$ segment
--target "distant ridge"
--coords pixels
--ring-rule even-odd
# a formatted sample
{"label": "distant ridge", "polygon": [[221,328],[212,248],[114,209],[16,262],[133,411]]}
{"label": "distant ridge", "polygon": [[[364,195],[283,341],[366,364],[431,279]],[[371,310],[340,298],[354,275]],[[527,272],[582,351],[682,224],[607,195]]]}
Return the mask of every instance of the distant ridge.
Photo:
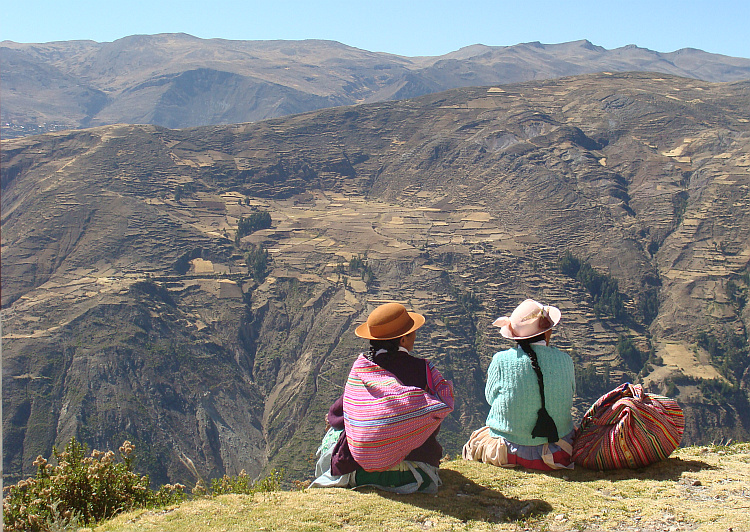
{"label": "distant ridge", "polygon": [[510,46],[471,45],[438,57],[410,57],[372,52],[325,40],[281,41],[243,41],[199,38],[183,33],[171,34],[135,35],[104,43],[84,40],[31,44],[0,42],[0,67],[2,106],[0,112],[3,139],[53,131],[119,123],[151,124],[174,128],[250,122],[336,106],[410,98],[460,87],[496,85],[601,72],[657,72],[713,82],[729,82],[750,79],[750,59],[730,57],[688,48],[665,54],[631,45],[609,50],[585,40],[558,44],[526,43]]}

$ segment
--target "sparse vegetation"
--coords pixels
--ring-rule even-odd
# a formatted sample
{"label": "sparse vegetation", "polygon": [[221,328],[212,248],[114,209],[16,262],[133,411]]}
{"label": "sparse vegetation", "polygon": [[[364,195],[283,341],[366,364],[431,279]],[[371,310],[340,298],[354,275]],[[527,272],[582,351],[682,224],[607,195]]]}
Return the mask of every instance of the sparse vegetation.
{"label": "sparse vegetation", "polygon": [[[477,342],[477,337],[476,318],[475,313],[481,309],[481,300],[470,290],[466,290],[456,284],[449,274],[445,274],[443,278],[450,296],[455,300],[457,307],[456,311],[452,315],[448,314],[441,314],[440,318],[448,329],[459,334],[466,334],[475,346]],[[447,307],[444,311],[451,311]]]}
{"label": "sparse vegetation", "polygon": [[740,312],[744,309],[748,299],[748,291],[750,288],[750,268],[746,268],[745,271],[740,274],[738,279],[729,279],[726,283],[725,288],[727,296],[731,302],[735,305],[737,311]]}
{"label": "sparse vegetation", "polygon": [[739,286],[738,284],[731,280],[728,280],[726,284],[726,292],[728,297],[738,308],[740,311],[745,306],[747,298],[747,288]]}
{"label": "sparse vegetation", "polygon": [[703,379],[678,373],[673,375],[665,380],[666,390],[665,395],[672,397],[676,397],[680,386],[697,386],[704,398],[705,403],[716,405],[725,405],[730,404],[744,411],[750,410],[750,405],[746,394],[739,385],[720,378],[714,379]]}
{"label": "sparse vegetation", "polygon": [[454,285],[450,285],[451,290],[451,294],[462,309],[467,313],[472,313],[481,309],[481,300],[475,295],[473,291],[463,291],[455,287]]}
{"label": "sparse vegetation", "polygon": [[134,447],[126,440],[119,449],[121,461],[116,461],[114,452],[93,450],[87,457],[87,447],[72,438],[63,452],[53,451],[55,466],[40,456],[33,462],[37,469],[36,477],[27,479],[8,487],[3,506],[5,530],[19,530],[44,531],[71,527],[78,523],[92,524],[110,518],[121,512],[137,508],[144,508],[167,505],[184,500],[183,485],[164,485],[157,491],[150,490],[148,476],[140,476],[133,472],[131,466]]}
{"label": "sparse vegetation", "polygon": [[705,331],[700,331],[696,337],[697,344],[708,352],[723,375],[733,381],[739,380],[750,363],[750,350],[746,339],[742,336],[732,331],[727,331],[722,341],[714,335]]}
{"label": "sparse vegetation", "polygon": [[681,191],[672,198],[673,209],[673,213],[675,220],[675,228],[681,223],[688,206],[689,193],[686,191]]}
{"label": "sparse vegetation", "polygon": [[213,479],[211,483],[211,495],[216,496],[231,494],[239,494],[252,495],[258,493],[269,493],[281,490],[281,484],[283,477],[283,471],[272,470],[267,476],[262,478],[257,481],[252,481],[243,469],[238,476],[233,476],[226,475],[217,479]]}
{"label": "sparse vegetation", "polygon": [[587,262],[579,259],[567,250],[559,260],[559,269],[562,273],[579,281],[594,300],[593,310],[598,317],[608,315],[617,320],[623,320],[627,318],[624,305],[625,297],[619,292],[618,281],[609,275],[598,272]]}
{"label": "sparse vegetation", "polygon": [[373,271],[367,260],[367,255],[361,256],[359,254],[350,258],[349,267],[349,271],[352,273],[357,273],[361,275],[362,279],[368,287],[375,281],[375,276]]}
{"label": "sparse vegetation", "polygon": [[614,387],[611,377],[611,367],[607,362],[599,368],[594,364],[588,364],[576,370],[576,392],[579,396],[586,397],[598,396],[608,391]]}
{"label": "sparse vegetation", "polygon": [[248,269],[248,274],[257,282],[262,283],[267,275],[267,273],[269,258],[268,251],[261,245],[256,246],[251,243],[249,249],[245,255],[245,262]]}
{"label": "sparse vegetation", "polygon": [[636,346],[632,338],[621,334],[619,335],[616,347],[618,354],[629,368],[636,373],[641,370],[648,356],[648,353],[642,353]]}
{"label": "sparse vegetation", "polygon": [[650,323],[655,319],[658,314],[659,303],[658,302],[658,291],[655,289],[649,289],[643,293],[638,302],[638,311],[645,323]]}
{"label": "sparse vegetation", "polygon": [[698,386],[701,392],[708,403],[717,404],[738,404],[738,400],[744,399],[740,405],[743,403],[747,406],[747,399],[743,391],[739,389],[739,386],[728,382],[722,379],[715,379],[705,380],[698,381]]}
{"label": "sparse vegetation", "polygon": [[663,394],[668,397],[673,398],[677,396],[679,392],[679,390],[675,382],[671,378],[668,378],[664,381],[665,387]]}
{"label": "sparse vegetation", "polygon": [[251,214],[247,217],[241,216],[238,221],[238,226],[236,234],[236,243],[239,244],[239,240],[243,237],[261,229],[271,228],[272,220],[269,212],[265,211],[259,211]]}
{"label": "sparse vegetation", "polygon": [[182,254],[175,262],[173,266],[175,270],[179,273],[184,275],[186,273],[190,270],[190,262],[195,259],[202,257],[203,253],[203,249],[201,247],[197,247]]}
{"label": "sparse vegetation", "polygon": [[193,195],[194,189],[192,183],[186,183],[182,185],[176,185],[174,193],[174,201],[180,202],[183,197]]}

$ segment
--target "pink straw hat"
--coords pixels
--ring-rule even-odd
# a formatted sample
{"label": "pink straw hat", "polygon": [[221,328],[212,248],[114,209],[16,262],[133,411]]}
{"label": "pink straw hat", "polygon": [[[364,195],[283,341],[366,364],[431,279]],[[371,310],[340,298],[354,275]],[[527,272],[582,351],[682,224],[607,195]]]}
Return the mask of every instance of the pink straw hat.
{"label": "pink straw hat", "polygon": [[551,306],[546,306],[532,299],[528,299],[524,301],[514,310],[510,316],[504,316],[495,320],[492,325],[501,328],[501,335],[507,338],[517,340],[532,338],[545,332],[553,328],[560,321],[561,313],[557,307]]}

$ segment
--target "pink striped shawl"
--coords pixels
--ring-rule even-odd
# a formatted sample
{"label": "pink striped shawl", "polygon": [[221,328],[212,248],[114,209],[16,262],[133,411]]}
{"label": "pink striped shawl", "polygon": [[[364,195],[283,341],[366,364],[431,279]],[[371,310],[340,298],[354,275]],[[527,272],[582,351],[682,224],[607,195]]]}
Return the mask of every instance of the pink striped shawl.
{"label": "pink striped shawl", "polygon": [[599,398],[586,413],[576,433],[573,449],[573,459],[577,464],[590,469],[601,470],[642,467],[667,458],[679,445],[684,429],[684,418],[682,410],[675,400],[662,396],[644,392],[642,386],[626,383]]}
{"label": "pink striped shawl", "polygon": [[454,407],[453,387],[451,382],[444,379],[431,362],[427,362],[427,376],[430,393],[416,387],[403,385],[393,374],[367,359],[364,355],[360,355],[353,366],[346,383],[343,404],[345,430],[350,450],[357,463],[367,471],[383,471],[402,461],[413,450],[422,445]]}

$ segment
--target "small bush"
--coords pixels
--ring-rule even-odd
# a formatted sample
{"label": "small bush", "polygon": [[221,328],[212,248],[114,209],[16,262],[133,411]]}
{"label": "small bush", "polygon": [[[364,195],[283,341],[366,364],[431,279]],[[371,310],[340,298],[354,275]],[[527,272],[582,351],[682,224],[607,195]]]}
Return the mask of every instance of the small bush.
{"label": "small bush", "polygon": [[630,337],[621,334],[618,338],[616,348],[619,355],[630,369],[635,372],[639,371],[644,367],[644,363],[647,357],[636,346],[634,341]]}
{"label": "small bush", "polygon": [[270,228],[272,224],[272,219],[269,212],[265,211],[259,211],[250,214],[247,218],[242,215],[238,221],[238,226],[236,235],[237,243],[239,243],[239,239],[258,230]]}
{"label": "small bush", "polygon": [[57,466],[51,464],[40,455],[33,464],[38,468],[36,477],[27,479],[7,488],[3,509],[6,530],[46,531],[54,528],[62,528],[79,523],[94,523],[134,508],[160,506],[181,501],[184,497],[182,485],[167,485],[155,492],[150,489],[148,477],[135,474],[131,469],[133,446],[128,440],[119,448],[121,461],[117,462],[113,451],[102,452],[94,449],[88,457],[86,446],[77,442],[74,437],[62,452],[52,449]]}
{"label": "small bush", "polygon": [[581,267],[581,261],[576,257],[568,250],[566,250],[559,260],[559,269],[563,274],[572,278],[575,278],[579,271]]}
{"label": "small bush", "polygon": [[696,340],[699,346],[708,351],[717,367],[724,376],[733,381],[735,380],[739,381],[750,364],[750,347],[745,337],[730,330],[725,331],[723,340],[718,338],[712,334],[701,331],[696,335]]}
{"label": "small bush", "polygon": [[267,250],[261,245],[256,246],[251,243],[248,251],[245,255],[245,260],[248,270],[249,275],[255,280],[260,283],[262,283],[268,274],[268,269],[269,255]]}
{"label": "small bush", "polygon": [[657,290],[651,289],[644,292],[638,302],[638,310],[642,317],[643,317],[644,323],[651,323],[658,315],[659,306],[658,299],[658,294]]}
{"label": "small bush", "polygon": [[213,496],[228,494],[245,494],[249,495],[257,493],[267,493],[280,491],[283,472],[274,470],[270,471],[269,475],[255,482],[251,481],[243,468],[238,476],[234,476],[224,475],[221,479],[212,479],[211,492]]}
{"label": "small bush", "polygon": [[367,286],[372,285],[375,280],[375,276],[373,271],[367,260],[367,255],[363,257],[359,255],[352,257],[349,263],[349,271],[353,273],[359,273]]}
{"label": "small bush", "polygon": [[570,251],[566,251],[560,258],[558,264],[559,271],[565,275],[575,279],[581,284],[592,297],[594,301],[593,309],[598,318],[607,315],[621,321],[626,321],[628,317],[624,306],[625,298],[619,291],[618,281],[608,274],[603,274],[594,269],[590,264],[575,257]]}
{"label": "small bush", "polygon": [[576,384],[576,391],[579,396],[591,396],[600,395],[610,390],[613,386],[611,374],[611,367],[608,363],[604,363],[600,368],[593,364],[589,364],[577,370],[575,374]]}

